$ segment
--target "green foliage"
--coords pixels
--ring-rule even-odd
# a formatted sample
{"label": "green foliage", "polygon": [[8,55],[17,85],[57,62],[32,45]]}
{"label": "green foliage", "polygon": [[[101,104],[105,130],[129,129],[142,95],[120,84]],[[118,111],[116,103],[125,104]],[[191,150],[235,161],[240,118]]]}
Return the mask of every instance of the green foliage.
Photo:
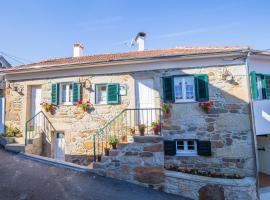
{"label": "green foliage", "polygon": [[119,139],[115,137],[112,137],[109,143],[111,145],[119,143]]}

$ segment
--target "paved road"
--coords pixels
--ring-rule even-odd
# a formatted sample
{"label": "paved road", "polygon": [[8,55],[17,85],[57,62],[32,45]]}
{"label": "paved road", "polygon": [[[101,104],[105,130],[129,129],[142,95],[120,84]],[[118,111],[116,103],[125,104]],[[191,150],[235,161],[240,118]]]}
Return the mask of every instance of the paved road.
{"label": "paved road", "polygon": [[120,181],[91,174],[84,174],[65,169],[52,166],[25,159],[18,155],[6,152],[0,149],[0,200],[79,200],[140,200],[184,200],[184,198],[159,192],[151,189]]}

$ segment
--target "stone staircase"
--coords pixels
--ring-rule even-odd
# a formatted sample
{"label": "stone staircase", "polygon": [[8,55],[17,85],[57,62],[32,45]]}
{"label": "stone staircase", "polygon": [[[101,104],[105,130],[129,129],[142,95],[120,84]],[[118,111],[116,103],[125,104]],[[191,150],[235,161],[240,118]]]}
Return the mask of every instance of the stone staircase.
{"label": "stone staircase", "polygon": [[94,162],[92,165],[93,170],[100,175],[127,181],[139,184],[146,185],[150,185],[153,187],[158,189],[164,181],[164,161],[163,140],[163,136],[134,136],[134,142],[124,143],[120,143],[117,145],[117,149],[111,149],[108,156],[103,156],[100,162]]}

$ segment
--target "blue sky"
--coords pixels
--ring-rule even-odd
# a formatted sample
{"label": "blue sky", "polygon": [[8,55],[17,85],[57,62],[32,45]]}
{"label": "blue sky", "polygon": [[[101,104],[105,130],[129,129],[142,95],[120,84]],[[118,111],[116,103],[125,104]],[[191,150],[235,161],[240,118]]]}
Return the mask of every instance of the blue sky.
{"label": "blue sky", "polygon": [[[79,41],[85,45],[85,54],[95,54],[115,52],[135,51],[135,49],[126,46],[124,42],[129,42],[140,31],[147,32],[146,49],[169,48],[179,46],[240,45],[249,45],[253,48],[260,49],[270,49],[270,1],[264,0],[167,0],[85,0],[1,0],[0,5],[1,9],[0,16],[0,51],[20,58],[19,60],[26,63],[43,59],[72,56],[72,44]],[[15,65],[20,63],[9,59]]]}

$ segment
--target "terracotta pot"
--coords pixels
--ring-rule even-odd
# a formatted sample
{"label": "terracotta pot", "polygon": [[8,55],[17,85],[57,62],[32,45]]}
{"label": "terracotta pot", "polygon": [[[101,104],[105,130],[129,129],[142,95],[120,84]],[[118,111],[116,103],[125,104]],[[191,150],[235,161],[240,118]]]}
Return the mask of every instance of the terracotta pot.
{"label": "terracotta pot", "polygon": [[145,130],[139,130],[141,136],[145,136],[144,135]]}
{"label": "terracotta pot", "polygon": [[158,135],[159,133],[159,129],[157,128],[153,128],[153,131],[155,135]]}
{"label": "terracotta pot", "polygon": [[87,111],[87,107],[82,107],[83,112],[86,112]]}
{"label": "terracotta pot", "polygon": [[123,136],[122,139],[123,142],[128,142],[128,140],[127,136]]}
{"label": "terracotta pot", "polygon": [[50,110],[51,109],[47,108],[46,107],[45,112],[50,112]]}
{"label": "terracotta pot", "polygon": [[112,148],[115,149],[117,149],[117,144],[115,142],[113,145],[112,143]]}
{"label": "terracotta pot", "polygon": [[209,107],[207,107],[203,110],[207,113],[210,113],[211,112],[211,108]]}
{"label": "terracotta pot", "polygon": [[104,148],[105,156],[109,156],[109,151],[111,150],[108,148]]}

